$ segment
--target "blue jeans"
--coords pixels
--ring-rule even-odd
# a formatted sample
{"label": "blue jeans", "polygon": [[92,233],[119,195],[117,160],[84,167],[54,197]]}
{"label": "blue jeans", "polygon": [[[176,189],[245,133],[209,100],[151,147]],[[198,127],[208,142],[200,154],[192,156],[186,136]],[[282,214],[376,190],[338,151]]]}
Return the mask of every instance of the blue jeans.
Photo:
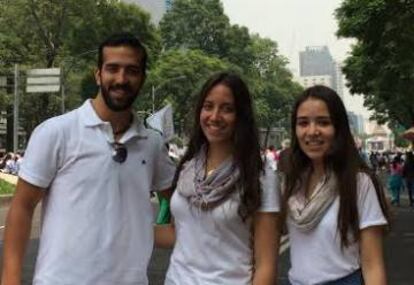
{"label": "blue jeans", "polygon": [[361,269],[358,270],[340,279],[326,283],[324,284],[329,285],[363,285],[364,283]]}
{"label": "blue jeans", "polygon": [[[323,283],[323,285],[364,285],[364,283],[361,269],[359,269],[344,277],[334,281],[326,282],[328,283]],[[291,285],[289,282],[285,285]]]}

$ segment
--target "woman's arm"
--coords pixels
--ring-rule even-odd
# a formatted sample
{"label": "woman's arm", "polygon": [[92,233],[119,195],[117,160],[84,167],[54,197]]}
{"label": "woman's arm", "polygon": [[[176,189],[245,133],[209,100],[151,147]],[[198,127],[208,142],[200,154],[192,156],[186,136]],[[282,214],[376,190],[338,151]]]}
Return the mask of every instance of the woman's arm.
{"label": "woman's arm", "polygon": [[154,225],[154,237],[155,247],[160,248],[171,248],[174,246],[176,237],[174,224],[170,224],[158,225]]}
{"label": "woman's arm", "polygon": [[253,285],[274,285],[277,277],[277,263],[279,250],[280,234],[280,217],[278,213],[273,213],[257,212],[254,218],[254,268]]}
{"label": "woman's arm", "polygon": [[362,269],[364,280],[366,285],[387,285],[386,277],[384,260],[383,253],[383,227],[379,226],[373,226],[363,229],[361,232],[360,246],[361,252],[361,257]]}

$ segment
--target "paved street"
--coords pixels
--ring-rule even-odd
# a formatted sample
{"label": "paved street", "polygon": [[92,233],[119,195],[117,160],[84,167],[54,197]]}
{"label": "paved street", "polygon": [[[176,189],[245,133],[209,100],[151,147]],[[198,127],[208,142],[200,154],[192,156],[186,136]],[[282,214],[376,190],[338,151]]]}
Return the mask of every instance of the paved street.
{"label": "paved street", "polygon": [[[406,192],[403,193],[402,207],[398,208],[393,208],[394,224],[391,232],[386,239],[385,246],[385,251],[388,275],[390,285],[412,285],[414,280],[414,276],[411,262],[414,260],[414,210],[407,207],[408,203],[406,196]],[[162,285],[168,263],[170,252],[169,250],[156,249],[153,254],[148,273],[151,285]],[[23,284],[27,285],[31,284],[34,262],[38,244],[39,218],[40,209],[37,209],[30,243],[24,266],[24,280]],[[286,280],[287,271],[289,267],[288,260],[288,249],[281,254],[280,266],[279,285],[284,285]],[[5,215],[8,208],[4,207],[0,209],[0,235],[3,236]],[[288,240],[284,237],[282,250],[288,247]],[[2,252],[2,241],[0,241],[0,248]]]}

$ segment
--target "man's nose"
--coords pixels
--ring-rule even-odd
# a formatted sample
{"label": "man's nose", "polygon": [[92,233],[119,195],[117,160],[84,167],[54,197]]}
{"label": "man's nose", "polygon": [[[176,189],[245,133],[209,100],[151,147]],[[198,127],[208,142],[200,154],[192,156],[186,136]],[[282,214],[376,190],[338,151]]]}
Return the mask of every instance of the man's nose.
{"label": "man's nose", "polygon": [[116,75],[116,83],[119,84],[125,84],[128,80],[126,72],[124,69],[121,69]]}

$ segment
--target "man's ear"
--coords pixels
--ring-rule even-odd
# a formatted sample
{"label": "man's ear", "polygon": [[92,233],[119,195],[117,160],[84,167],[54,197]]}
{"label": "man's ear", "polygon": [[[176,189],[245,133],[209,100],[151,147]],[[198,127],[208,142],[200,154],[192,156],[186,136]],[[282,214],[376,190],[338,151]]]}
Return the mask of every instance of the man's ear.
{"label": "man's ear", "polygon": [[99,86],[101,85],[100,70],[99,68],[96,68],[94,72],[95,82],[96,80],[96,85]]}

